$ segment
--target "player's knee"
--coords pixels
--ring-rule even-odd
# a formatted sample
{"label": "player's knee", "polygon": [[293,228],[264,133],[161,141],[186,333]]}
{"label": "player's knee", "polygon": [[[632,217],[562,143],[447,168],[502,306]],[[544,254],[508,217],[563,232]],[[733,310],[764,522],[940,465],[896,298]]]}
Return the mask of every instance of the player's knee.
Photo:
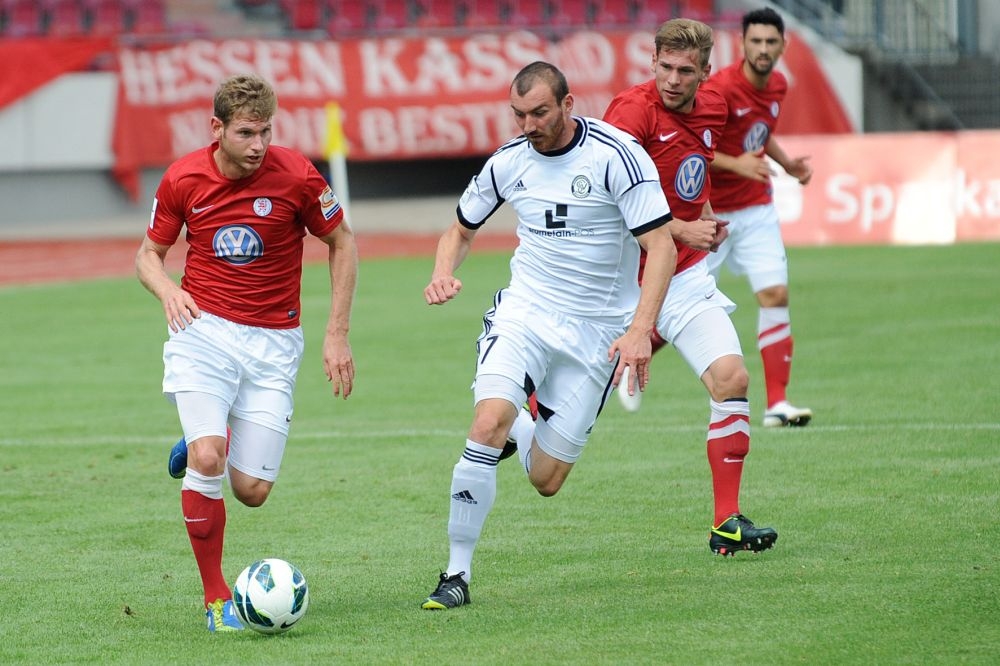
{"label": "player's knee", "polygon": [[532,478],[532,484],[540,495],[544,497],[551,497],[557,494],[562,485],[562,480],[549,479],[538,481]]}
{"label": "player's knee", "polygon": [[469,435],[471,440],[487,444],[493,442],[501,442],[505,440],[511,425],[510,420],[504,418],[505,415],[493,410],[479,410],[476,414]]}
{"label": "player's knee", "polygon": [[256,480],[259,482],[246,485],[234,486],[233,493],[237,500],[246,506],[253,508],[263,505],[268,497],[272,486],[270,483],[259,480]]}
{"label": "player's knee", "polygon": [[205,440],[201,440],[188,446],[188,467],[206,476],[214,477],[223,474],[225,470],[226,458],[224,447],[218,447],[201,443]]}
{"label": "player's knee", "polygon": [[532,468],[529,474],[529,480],[540,495],[544,497],[552,497],[558,493],[565,481],[568,475],[568,469],[561,466],[539,465]]}
{"label": "player's knee", "polygon": [[709,374],[707,384],[713,400],[719,402],[736,398],[746,398],[749,386],[749,375],[741,357],[732,356],[719,359],[709,369]]}
{"label": "player's knee", "polygon": [[786,285],[772,285],[757,292],[757,296],[758,304],[762,307],[787,307],[789,303],[789,297],[788,290]]}

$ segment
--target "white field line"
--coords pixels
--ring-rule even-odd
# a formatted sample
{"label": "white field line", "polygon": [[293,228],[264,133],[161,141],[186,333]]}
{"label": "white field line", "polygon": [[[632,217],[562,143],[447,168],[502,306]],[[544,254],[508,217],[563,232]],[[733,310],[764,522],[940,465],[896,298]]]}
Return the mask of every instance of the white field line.
{"label": "white field line", "polygon": [[[788,428],[777,432],[789,432],[788,436],[807,437],[814,434],[841,432],[866,432],[915,431],[927,430],[949,432],[1000,431],[1000,423],[909,423],[905,424],[825,425],[810,425],[804,428]],[[368,440],[402,438],[465,439],[467,430],[433,429],[402,429],[361,430],[293,431],[289,438],[292,443],[296,440]],[[111,444],[172,444],[178,435],[174,433],[160,436],[108,437],[95,436],[81,437],[62,437],[0,438],[0,446],[14,446],[43,443],[61,446]],[[685,425],[680,426],[646,427],[630,427],[629,431],[653,434],[675,433],[681,434],[706,432],[706,426]],[[607,428],[604,433],[614,432],[612,428]],[[763,427],[756,427],[753,431],[761,431]]]}

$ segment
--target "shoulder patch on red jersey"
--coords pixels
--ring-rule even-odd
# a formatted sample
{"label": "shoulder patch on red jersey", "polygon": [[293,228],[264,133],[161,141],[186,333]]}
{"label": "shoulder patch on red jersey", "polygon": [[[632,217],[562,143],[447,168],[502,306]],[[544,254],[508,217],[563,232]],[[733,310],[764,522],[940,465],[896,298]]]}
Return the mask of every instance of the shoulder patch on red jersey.
{"label": "shoulder patch on red jersey", "polygon": [[318,199],[320,204],[321,211],[325,219],[330,220],[340,207],[339,201],[329,186],[326,186],[320,194]]}

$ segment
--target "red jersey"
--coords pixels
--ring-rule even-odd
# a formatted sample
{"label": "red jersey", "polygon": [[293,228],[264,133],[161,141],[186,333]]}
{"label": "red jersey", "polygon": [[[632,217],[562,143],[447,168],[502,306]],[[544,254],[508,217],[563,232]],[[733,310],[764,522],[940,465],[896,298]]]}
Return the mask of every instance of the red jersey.
{"label": "red jersey", "polygon": [[311,162],[298,152],[270,145],[259,168],[249,177],[233,180],[220,173],[213,156],[217,143],[177,159],[166,171],[156,193],[147,236],[160,245],[174,245],[183,226],[187,226],[186,239],[189,244],[181,286],[191,294],[200,309],[237,323],[268,328],[292,328],[299,325],[303,239],[307,231],[321,237],[338,227],[344,214],[330,187]]}
{"label": "red jersey", "polygon": [[[712,192],[712,183],[709,177],[709,168],[726,119],[727,112],[725,99],[716,92],[699,90],[696,94],[694,105],[690,113],[677,113],[667,109],[661,99],[654,79],[622,91],[611,102],[604,115],[605,120],[635,136],[653,160],[658,170],[662,188],[675,218],[674,224],[684,224],[683,220],[699,219]],[[707,253],[675,241],[678,250],[677,267],[675,272],[679,273],[704,258]]]}
{"label": "red jersey", "polygon": [[[775,130],[783,101],[787,92],[787,81],[783,74],[773,70],[763,91],[756,89],[742,72],[742,59],[719,71],[702,86],[702,90],[713,90],[724,96],[729,106],[728,120],[722,137],[717,148],[719,152],[736,157],[745,152],[761,150]],[[714,192],[712,197],[713,209],[721,212],[741,209],[751,206],[771,203],[774,188],[770,182],[762,183],[744,178],[735,173],[723,170],[715,170],[712,175]]]}

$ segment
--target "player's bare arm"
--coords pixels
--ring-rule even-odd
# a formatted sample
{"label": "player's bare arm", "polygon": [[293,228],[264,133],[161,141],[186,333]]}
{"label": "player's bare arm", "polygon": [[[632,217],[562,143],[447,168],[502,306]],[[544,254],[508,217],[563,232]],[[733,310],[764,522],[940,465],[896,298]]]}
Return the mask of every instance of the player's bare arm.
{"label": "player's bare arm", "polygon": [[773,137],[770,137],[766,146],[767,155],[780,165],[785,171],[789,175],[797,179],[801,185],[806,185],[810,181],[812,174],[812,169],[808,162],[810,156],[802,156],[794,158],[790,158]]}
{"label": "player's bare arm", "polygon": [[327,379],[332,383],[334,395],[347,399],[352,392],[355,373],[355,368],[349,338],[350,320],[357,279],[358,257],[356,243],[352,230],[346,220],[321,239],[329,247],[329,265],[331,285],[331,298],[330,313],[324,337],[322,354],[324,369]]}
{"label": "player's bare arm", "polygon": [[424,291],[425,301],[431,305],[442,304],[457,296],[462,287],[462,282],[453,274],[464,260],[468,253],[476,232],[466,228],[456,221],[440,238],[437,248],[434,267],[431,279]]}
{"label": "player's bare arm", "polygon": [[136,270],[137,276],[143,286],[161,301],[168,325],[173,332],[183,329],[201,316],[201,312],[191,295],[170,278],[166,271],[164,261],[170,246],[160,245],[145,236],[136,257]]}
{"label": "player's bare arm", "polygon": [[633,396],[636,390],[644,390],[649,378],[649,364],[652,354],[650,337],[667,293],[670,281],[676,267],[677,251],[669,226],[676,222],[672,221],[667,225],[661,226],[637,237],[641,247],[646,251],[646,260],[639,300],[631,325],[624,335],[617,339],[608,350],[608,361],[614,360],[615,354],[620,354],[619,362],[612,380],[614,386],[619,385],[625,366],[631,367],[629,393]]}
{"label": "player's bare arm", "polygon": [[693,220],[682,220],[674,218],[669,225],[672,236],[677,241],[697,250],[710,250],[717,241],[719,222],[714,216],[703,217]]}
{"label": "player's bare arm", "polygon": [[714,220],[716,224],[716,232],[714,240],[707,249],[711,252],[716,252],[719,248],[721,244],[728,236],[728,221],[718,218],[714,213],[710,201],[706,201],[703,206],[702,215],[702,219],[707,219]]}
{"label": "player's bare arm", "polygon": [[748,151],[736,156],[730,155],[716,151],[712,164],[712,169],[720,169],[732,172],[742,177],[759,182],[768,182],[774,173],[765,156],[765,148],[754,151]]}

